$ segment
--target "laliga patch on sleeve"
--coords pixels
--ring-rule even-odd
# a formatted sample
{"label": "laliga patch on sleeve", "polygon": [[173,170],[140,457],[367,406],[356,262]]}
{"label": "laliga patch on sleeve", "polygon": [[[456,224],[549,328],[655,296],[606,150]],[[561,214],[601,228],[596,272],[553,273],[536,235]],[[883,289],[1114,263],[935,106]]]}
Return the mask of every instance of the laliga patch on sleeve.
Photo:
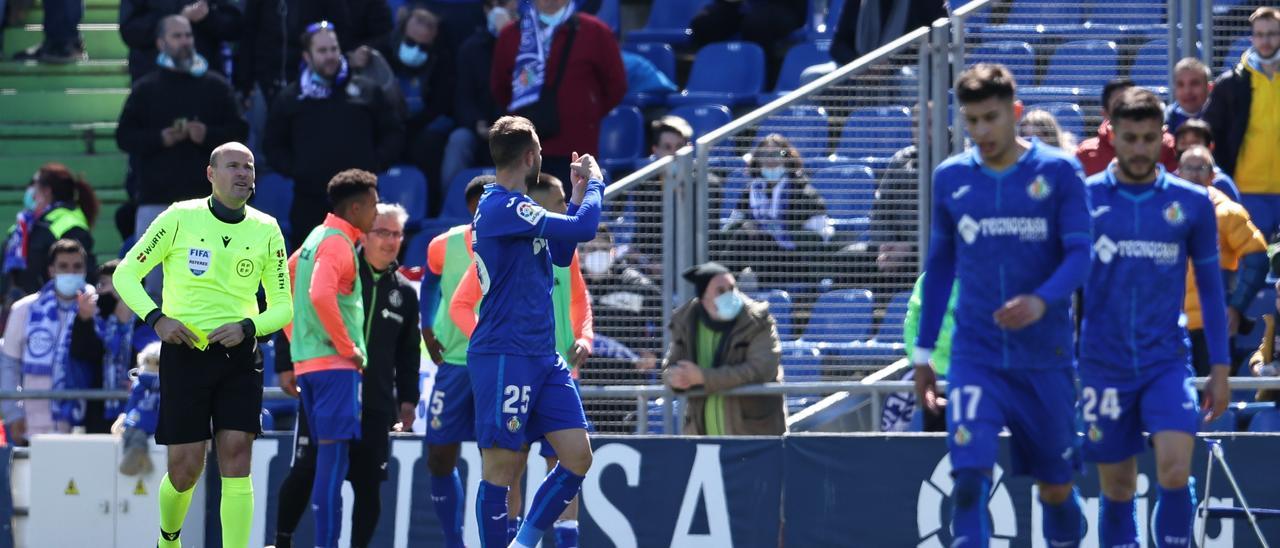
{"label": "laliga patch on sleeve", "polygon": [[517,215],[522,219],[532,225],[536,225],[544,216],[546,212],[543,208],[531,202],[525,202],[519,203],[516,209]]}

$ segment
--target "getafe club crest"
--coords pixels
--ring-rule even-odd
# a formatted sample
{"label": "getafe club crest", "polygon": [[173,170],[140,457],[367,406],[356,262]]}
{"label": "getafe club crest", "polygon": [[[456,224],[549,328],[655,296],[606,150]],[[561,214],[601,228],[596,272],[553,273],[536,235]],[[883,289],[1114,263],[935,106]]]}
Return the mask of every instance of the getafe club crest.
{"label": "getafe club crest", "polygon": [[1032,183],[1028,185],[1027,190],[1028,195],[1033,199],[1038,200],[1043,200],[1051,194],[1052,188],[1045,179],[1043,175],[1038,175]]}
{"label": "getafe club crest", "polygon": [[1177,201],[1173,201],[1166,205],[1163,211],[1163,218],[1172,226],[1177,226],[1185,222],[1185,214],[1181,204]]}
{"label": "getafe club crest", "polygon": [[510,432],[514,433],[520,430],[521,426],[521,422],[518,418],[513,416],[507,422],[507,428]]}

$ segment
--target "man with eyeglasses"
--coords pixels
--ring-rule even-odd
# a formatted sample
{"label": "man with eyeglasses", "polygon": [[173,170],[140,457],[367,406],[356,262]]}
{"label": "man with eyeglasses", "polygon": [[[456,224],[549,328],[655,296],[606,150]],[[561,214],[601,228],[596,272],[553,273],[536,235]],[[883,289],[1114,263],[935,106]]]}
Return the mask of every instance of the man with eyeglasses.
{"label": "man with eyeglasses", "polygon": [[[1215,167],[1211,151],[1205,146],[1193,145],[1183,153],[1177,175],[1189,181],[1208,187],[1209,196],[1214,205],[1219,239],[1219,255],[1227,296],[1228,336],[1249,330],[1241,326],[1253,297],[1262,288],[1269,269],[1265,239],[1251,221],[1248,211],[1214,186]],[[1204,332],[1200,301],[1192,269],[1188,268],[1184,311],[1187,317],[1186,327],[1191,341],[1192,361],[1197,376],[1207,376],[1210,371],[1209,354]]]}
{"label": "man with eyeglasses", "polygon": [[335,24],[324,21],[309,26],[302,37],[304,68],[300,79],[291,83],[275,98],[266,127],[263,146],[274,170],[294,181],[294,196],[290,217],[291,244],[298,245],[325,217],[329,204],[326,198],[326,185],[333,176],[343,170],[356,169],[379,173],[398,159],[403,145],[403,125],[396,108],[376,82],[355,74],[341,51]]}
{"label": "man with eyeglasses", "polygon": [[1212,127],[1216,142],[1213,154],[1218,166],[1235,180],[1242,195],[1242,202],[1265,238],[1275,234],[1280,225],[1280,155],[1276,155],[1276,144],[1280,142],[1280,80],[1276,77],[1280,66],[1280,8],[1260,7],[1248,18],[1252,29],[1251,46],[1243,55],[1236,66],[1219,77],[1215,83],[1204,119]]}
{"label": "man with eyeglasses", "polygon": [[[359,270],[366,321],[364,326],[368,355],[362,383],[361,438],[350,445],[347,478],[354,492],[351,541],[353,547],[370,547],[380,512],[380,483],[386,480],[390,431],[408,432],[413,428],[415,406],[419,397],[418,374],[421,336],[417,328],[418,301],[411,283],[398,272],[396,259],[404,239],[404,224],[408,216],[402,205],[381,203],[377,205],[377,214],[372,228],[360,238]],[[316,471],[316,445],[312,443],[305,412],[300,412],[296,427],[293,465],[279,491],[275,548],[292,547],[294,532],[309,500]],[[296,380],[287,341],[282,337],[277,340],[276,364],[281,387],[296,397]]]}

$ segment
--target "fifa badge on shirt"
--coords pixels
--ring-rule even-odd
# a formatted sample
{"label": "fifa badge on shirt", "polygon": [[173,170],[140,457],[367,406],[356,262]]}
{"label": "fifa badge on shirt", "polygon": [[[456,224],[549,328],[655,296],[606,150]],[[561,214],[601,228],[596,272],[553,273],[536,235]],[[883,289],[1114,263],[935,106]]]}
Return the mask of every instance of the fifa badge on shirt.
{"label": "fifa badge on shirt", "polygon": [[963,425],[959,425],[956,430],[954,437],[955,443],[962,446],[966,445],[971,441],[972,437],[967,428]]}
{"label": "fifa badge on shirt", "polygon": [[513,416],[507,422],[507,428],[509,432],[514,433],[520,430],[521,426],[521,422],[518,418]]}
{"label": "fifa badge on shirt", "polygon": [[1032,183],[1027,188],[1028,195],[1035,200],[1042,200],[1046,198],[1050,195],[1052,188],[1045,179],[1043,175],[1038,175]]}
{"label": "fifa badge on shirt", "polygon": [[208,270],[211,258],[211,254],[209,250],[194,248],[190,248],[188,256],[188,267],[192,274],[196,276],[200,276]]}
{"label": "fifa badge on shirt", "polygon": [[1091,442],[1097,443],[1101,441],[1103,437],[1103,434],[1096,424],[1094,424],[1089,427],[1088,436]]}
{"label": "fifa badge on shirt", "polygon": [[1163,211],[1163,218],[1172,226],[1177,226],[1181,224],[1185,221],[1185,215],[1181,205],[1178,201],[1173,201],[1166,205]]}

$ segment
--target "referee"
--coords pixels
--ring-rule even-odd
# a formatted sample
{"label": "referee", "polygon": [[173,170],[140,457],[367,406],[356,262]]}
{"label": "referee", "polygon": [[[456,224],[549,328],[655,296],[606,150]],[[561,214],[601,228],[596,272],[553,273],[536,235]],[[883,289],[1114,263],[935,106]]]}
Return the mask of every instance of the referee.
{"label": "referee", "polygon": [[[168,471],[159,488],[160,524],[159,548],[182,546],[179,537],[196,482],[202,473],[208,440],[214,437],[221,480],[220,518],[223,546],[241,548],[248,544],[253,513],[253,490],[250,475],[252,441],[259,432],[263,382],[262,369],[254,364],[256,338],[279,330],[292,319],[292,304],[283,237],[274,218],[246,205],[254,189],[254,160],[251,152],[241,143],[229,142],[213,150],[206,173],[213,186],[211,197],[174,203],[154,220],[117,268],[112,280],[121,299],[156,331],[162,341],[160,413],[155,437],[158,444],[168,445]],[[157,307],[140,282],[157,264],[163,266],[163,307]],[[267,293],[267,309],[260,313],[256,296],[260,284]]]}

